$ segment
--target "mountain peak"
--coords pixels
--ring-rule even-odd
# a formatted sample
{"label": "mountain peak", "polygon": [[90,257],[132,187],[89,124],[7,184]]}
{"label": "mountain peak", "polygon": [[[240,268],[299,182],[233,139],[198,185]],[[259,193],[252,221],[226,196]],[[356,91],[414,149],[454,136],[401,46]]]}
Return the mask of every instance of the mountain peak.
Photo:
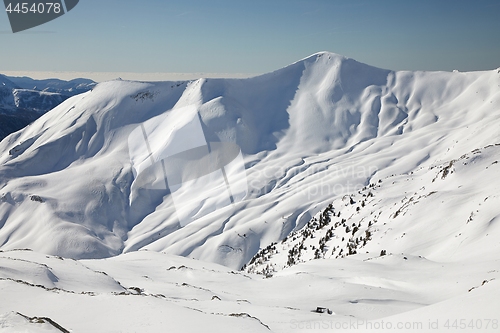
{"label": "mountain peak", "polygon": [[324,57],[331,58],[329,59],[343,60],[350,59],[345,56],[333,52],[325,51],[321,51],[312,54],[298,61],[311,60],[311,59],[315,60]]}

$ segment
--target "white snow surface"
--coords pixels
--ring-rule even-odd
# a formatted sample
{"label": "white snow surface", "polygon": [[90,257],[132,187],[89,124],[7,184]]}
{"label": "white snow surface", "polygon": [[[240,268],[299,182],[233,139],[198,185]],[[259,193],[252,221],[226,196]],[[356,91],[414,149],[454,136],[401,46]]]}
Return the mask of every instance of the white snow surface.
{"label": "white snow surface", "polygon": [[[500,259],[500,163],[500,74],[496,70],[481,72],[397,72],[375,68],[332,53],[319,53],[272,73],[248,79],[203,79],[186,82],[133,82],[117,80],[98,84],[93,90],[69,99],[30,125],[0,142],[0,272],[0,308],[0,332],[16,327],[35,332],[55,330],[49,322],[32,318],[50,318],[69,331],[118,332],[200,331],[271,331],[276,332],[351,331],[350,321],[357,320],[356,331],[372,331],[368,324],[422,322],[423,328],[406,328],[399,331],[432,331],[435,320],[442,331],[464,318],[470,331],[478,330],[479,319],[485,332],[498,331]],[[140,128],[149,140],[152,157],[176,149],[171,144],[188,127],[197,141],[202,130],[205,140],[181,146],[186,149],[210,142],[237,144],[244,167],[248,190],[245,197],[227,202],[232,187],[231,176],[215,178],[221,186],[205,189],[199,181],[182,208],[169,190],[156,186],[139,186],[148,181],[156,185],[161,178],[140,178],[145,171],[133,163],[148,161],[130,140]],[[330,224],[320,228],[313,224],[331,203]],[[301,244],[308,248],[290,265],[288,252]],[[187,224],[180,222],[179,209],[186,209],[193,219]],[[185,168],[182,178],[199,175],[200,169]],[[333,310],[332,315],[311,312],[319,305]],[[248,264],[257,252],[265,259]],[[183,110],[197,110],[198,120]],[[322,238],[324,245],[319,256],[315,254]],[[78,311],[66,311],[77,304]]]}
{"label": "white snow surface", "polygon": [[[7,251],[0,254],[0,276],[11,276],[0,278],[0,332],[59,332],[46,324],[27,321],[23,316],[30,318],[48,318],[69,332],[222,332],[377,332],[384,331],[407,332],[430,332],[454,330],[453,326],[465,321],[469,332],[477,331],[468,326],[481,327],[481,332],[498,332],[499,297],[500,293],[498,261],[463,261],[459,263],[431,261],[423,258],[391,255],[364,261],[357,257],[329,260],[317,260],[295,266],[266,279],[258,275],[247,275],[216,264],[149,251],[138,251],[107,259],[75,261],[27,251]],[[331,309],[332,314],[313,312],[319,306]],[[428,326],[437,322],[439,330]],[[84,274],[80,279],[72,275]]]}

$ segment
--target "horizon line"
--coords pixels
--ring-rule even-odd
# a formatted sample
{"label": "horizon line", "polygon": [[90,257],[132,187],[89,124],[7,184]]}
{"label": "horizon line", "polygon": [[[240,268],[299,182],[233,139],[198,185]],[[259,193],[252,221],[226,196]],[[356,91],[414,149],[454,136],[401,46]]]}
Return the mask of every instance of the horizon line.
{"label": "horizon line", "polygon": [[165,72],[151,73],[129,72],[109,72],[87,71],[4,71],[0,70],[0,74],[10,77],[28,77],[37,80],[54,79],[58,79],[67,81],[80,78],[93,80],[98,83],[118,79],[134,81],[179,81],[194,80],[202,78],[248,78],[264,74],[262,73],[207,73],[203,72],[195,73],[179,73]]}

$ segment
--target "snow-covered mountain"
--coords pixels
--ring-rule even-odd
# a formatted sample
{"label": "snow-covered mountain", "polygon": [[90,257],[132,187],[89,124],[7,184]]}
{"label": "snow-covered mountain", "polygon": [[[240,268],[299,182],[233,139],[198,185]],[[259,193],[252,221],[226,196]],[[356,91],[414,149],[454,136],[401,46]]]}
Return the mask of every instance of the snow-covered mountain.
{"label": "snow-covered mountain", "polygon": [[87,91],[93,88],[96,83],[90,80],[84,79],[77,79],[69,81],[65,81],[56,79],[36,80],[26,77],[9,77],[0,74],[0,140],[4,138],[9,134],[19,130],[59,104],[70,97]]}
{"label": "snow-covered mountain", "polygon": [[[85,93],[70,98],[21,131],[9,135],[0,144],[0,291],[9,302],[0,307],[0,327],[54,329],[58,326],[81,331],[132,331],[157,332],[167,327],[173,331],[220,331],[229,326],[235,331],[349,331],[356,319],[355,330],[370,331],[367,325],[402,324],[407,332],[433,331],[461,326],[461,317],[471,329],[498,330],[500,259],[499,155],[500,151],[500,71],[476,72],[396,72],[372,67],[335,54],[322,52],[274,72],[249,79],[203,79],[186,82],[106,82]],[[331,309],[333,314],[312,312],[317,306]],[[77,304],[79,309],[69,316],[65,309]]]}
{"label": "snow-covered mountain", "polygon": [[[145,248],[219,263],[238,269],[248,262],[259,249],[282,239],[294,230],[299,229],[336,198],[394,174],[408,173],[435,163],[455,159],[475,149],[499,142],[498,117],[500,75],[497,71],[466,73],[425,72],[395,72],[374,68],[334,54],[319,53],[275,72],[250,79],[222,79],[153,83],[114,81],[99,84],[93,90],[69,99],[25,129],[6,138],[0,145],[1,244],[3,249],[30,248],[50,254],[76,258],[100,258]],[[246,171],[248,193],[244,199],[211,212],[204,193],[189,192],[191,204],[184,208],[199,214],[191,224],[181,227],[171,191],[145,188],[134,174],[130,135],[148,121],[159,124],[150,144],[158,147],[175,139],[193,116],[185,107],[192,107],[208,141],[233,143],[240,147]],[[222,203],[226,191],[217,191],[208,196]]]}

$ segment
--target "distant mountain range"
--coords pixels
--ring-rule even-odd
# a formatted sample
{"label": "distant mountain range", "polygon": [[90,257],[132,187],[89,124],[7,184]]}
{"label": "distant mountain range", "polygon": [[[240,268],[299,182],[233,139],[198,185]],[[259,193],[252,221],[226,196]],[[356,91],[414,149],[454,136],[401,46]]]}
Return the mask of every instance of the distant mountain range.
{"label": "distant mountain range", "polygon": [[35,80],[28,77],[10,77],[0,74],[0,140],[12,133],[21,129],[61,103],[70,97],[87,91],[93,88],[97,84],[93,81],[88,79],[76,79],[69,81],[65,81],[57,79]]}

